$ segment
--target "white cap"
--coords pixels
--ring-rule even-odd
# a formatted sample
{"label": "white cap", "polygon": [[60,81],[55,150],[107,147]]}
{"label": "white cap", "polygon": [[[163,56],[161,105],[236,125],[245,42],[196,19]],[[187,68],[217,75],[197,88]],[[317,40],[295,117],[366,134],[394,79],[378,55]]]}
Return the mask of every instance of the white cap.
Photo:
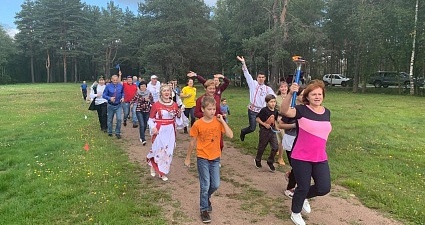
{"label": "white cap", "polygon": [[152,74],[151,79],[157,79],[159,78],[155,75],[153,75]]}

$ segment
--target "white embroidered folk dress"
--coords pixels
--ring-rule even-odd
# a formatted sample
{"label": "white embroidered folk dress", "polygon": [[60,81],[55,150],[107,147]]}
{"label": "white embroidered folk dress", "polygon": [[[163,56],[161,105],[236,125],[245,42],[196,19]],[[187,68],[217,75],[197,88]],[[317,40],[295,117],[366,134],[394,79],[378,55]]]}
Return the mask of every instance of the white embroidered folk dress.
{"label": "white embroidered folk dress", "polygon": [[[150,133],[152,137],[152,146],[147,156],[147,161],[150,166],[154,168],[157,173],[161,176],[169,173],[172,160],[173,156],[173,152],[176,145],[176,123],[181,122],[175,120],[181,120],[181,118],[177,118],[178,108],[177,104],[173,102],[168,105],[159,101],[154,103],[151,109],[149,118],[148,123],[150,129]],[[157,128],[158,132],[157,134],[153,134],[152,130],[153,126]]]}

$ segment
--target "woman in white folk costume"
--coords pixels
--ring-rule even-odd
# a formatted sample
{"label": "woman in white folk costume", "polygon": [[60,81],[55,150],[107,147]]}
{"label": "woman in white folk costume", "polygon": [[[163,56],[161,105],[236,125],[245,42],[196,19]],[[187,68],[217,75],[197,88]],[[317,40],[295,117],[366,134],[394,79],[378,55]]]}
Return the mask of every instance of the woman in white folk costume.
{"label": "woman in white folk costume", "polygon": [[157,173],[162,180],[167,181],[168,179],[166,175],[169,173],[173,156],[173,152],[176,145],[176,127],[184,127],[183,123],[183,119],[181,116],[181,111],[176,103],[170,98],[172,91],[168,85],[162,85],[160,89],[159,97],[158,101],[153,104],[150,113],[148,121],[148,125],[150,129],[150,134],[152,137],[152,146],[147,156],[147,161],[150,167],[151,176],[155,177]]}

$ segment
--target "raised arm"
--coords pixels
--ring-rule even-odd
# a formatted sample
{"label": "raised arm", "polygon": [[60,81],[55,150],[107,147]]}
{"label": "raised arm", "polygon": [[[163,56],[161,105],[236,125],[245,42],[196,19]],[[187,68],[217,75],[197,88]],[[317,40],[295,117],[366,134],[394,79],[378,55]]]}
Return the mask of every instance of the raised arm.
{"label": "raised arm", "polygon": [[222,92],[226,90],[230,83],[230,80],[223,75],[221,74],[215,74],[214,77],[221,78],[222,78],[224,82],[219,86],[220,91]]}
{"label": "raised arm", "polygon": [[191,78],[196,77],[199,83],[200,82],[203,86],[206,81],[205,77],[204,79],[201,75],[199,75],[192,71],[191,71],[186,75]]}
{"label": "raised arm", "polygon": [[242,70],[245,78],[250,89],[253,88],[254,88],[254,81],[250,73],[249,72],[245,62],[245,60],[243,56],[237,56],[237,58],[242,64]]}
{"label": "raised arm", "polygon": [[297,83],[293,83],[290,87],[290,91],[288,95],[283,101],[280,107],[280,113],[281,113],[287,117],[292,118],[294,118],[296,115],[296,109],[294,108],[290,108],[291,100],[292,102],[292,97],[294,92],[298,92],[299,88],[299,86]]}

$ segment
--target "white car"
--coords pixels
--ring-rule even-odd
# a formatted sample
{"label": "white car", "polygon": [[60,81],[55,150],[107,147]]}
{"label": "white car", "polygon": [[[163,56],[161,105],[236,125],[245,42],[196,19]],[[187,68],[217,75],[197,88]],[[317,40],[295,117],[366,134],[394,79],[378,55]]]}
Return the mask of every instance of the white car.
{"label": "white car", "polygon": [[332,86],[336,85],[340,85],[344,87],[347,86],[347,85],[350,80],[350,78],[346,78],[344,75],[340,74],[327,74],[323,76],[323,80],[326,86],[327,85],[332,85]]}

